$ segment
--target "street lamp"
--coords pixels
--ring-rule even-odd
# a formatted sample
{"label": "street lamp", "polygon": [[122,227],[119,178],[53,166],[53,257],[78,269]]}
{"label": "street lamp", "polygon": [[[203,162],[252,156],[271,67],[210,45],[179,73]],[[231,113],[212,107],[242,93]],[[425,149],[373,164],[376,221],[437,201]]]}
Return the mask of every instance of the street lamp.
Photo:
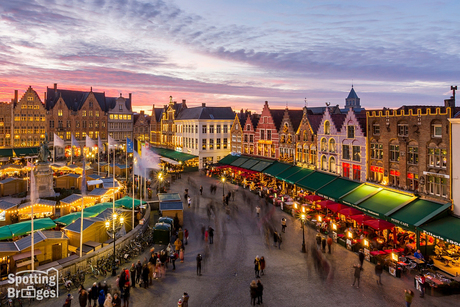
{"label": "street lamp", "polygon": [[224,191],[225,177],[222,177],[221,180],[223,184],[223,194],[222,194],[224,198],[225,194],[224,196]]}
{"label": "street lamp", "polygon": [[[115,213],[114,213],[111,220],[107,220],[105,223],[106,229],[108,233],[113,235],[113,257],[112,272],[112,276],[116,276],[116,234],[123,226],[124,221],[124,217],[120,215],[120,216]],[[111,225],[112,223],[112,227],[110,227]]]}
{"label": "street lamp", "polygon": [[158,179],[160,184],[159,185],[159,193],[161,193],[161,183],[163,179],[163,175],[160,171],[158,174]]}
{"label": "street lamp", "polygon": [[300,216],[300,217],[302,224],[303,239],[301,252],[304,253],[306,253],[305,242],[305,235],[304,230],[306,215],[302,213]]}

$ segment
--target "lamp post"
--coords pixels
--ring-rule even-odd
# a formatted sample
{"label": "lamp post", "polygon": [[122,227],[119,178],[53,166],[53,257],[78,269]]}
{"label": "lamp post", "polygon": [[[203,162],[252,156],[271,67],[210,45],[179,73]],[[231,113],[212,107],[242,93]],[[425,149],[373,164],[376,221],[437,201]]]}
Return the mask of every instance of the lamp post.
{"label": "lamp post", "polygon": [[300,218],[302,223],[302,227],[303,239],[301,252],[304,253],[306,253],[305,242],[305,235],[304,230],[306,215],[302,213],[300,216]]}
{"label": "lamp post", "polygon": [[[112,272],[112,276],[116,276],[116,233],[122,228],[124,221],[124,217],[122,216],[117,215],[117,213],[114,213],[111,220],[107,220],[105,223],[106,228],[108,233],[112,233],[113,235],[113,257]],[[112,223],[112,227],[110,227],[111,225]]]}
{"label": "lamp post", "polygon": [[225,194],[224,196],[224,191],[225,177],[222,177],[221,179],[223,186],[223,194],[222,194],[224,198]]}
{"label": "lamp post", "polygon": [[161,193],[161,183],[163,179],[163,175],[162,172],[160,172],[158,173],[159,187],[159,193]]}

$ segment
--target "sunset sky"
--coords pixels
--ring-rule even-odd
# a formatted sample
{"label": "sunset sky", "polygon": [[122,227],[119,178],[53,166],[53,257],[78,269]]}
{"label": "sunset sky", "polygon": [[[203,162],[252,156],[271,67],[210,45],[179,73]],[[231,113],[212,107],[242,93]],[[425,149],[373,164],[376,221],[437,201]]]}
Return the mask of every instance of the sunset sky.
{"label": "sunset sky", "polygon": [[30,84],[43,99],[43,92],[55,83],[62,89],[105,91],[108,96],[133,93],[134,110],[150,109],[152,104],[159,106],[168,103],[170,94],[177,102],[186,99],[189,107],[205,102],[214,105],[231,106],[235,109],[246,108],[260,112],[266,99],[272,107],[302,107],[306,97],[309,106],[323,106],[325,102],[342,105],[353,83],[364,108],[395,107],[405,104],[423,104],[440,105],[451,95],[450,85],[460,85],[460,1],[396,1],[390,0],[336,1],[204,0],[178,0],[166,1],[144,0],[11,0],[0,3],[0,101],[10,101],[16,88],[21,96]]}

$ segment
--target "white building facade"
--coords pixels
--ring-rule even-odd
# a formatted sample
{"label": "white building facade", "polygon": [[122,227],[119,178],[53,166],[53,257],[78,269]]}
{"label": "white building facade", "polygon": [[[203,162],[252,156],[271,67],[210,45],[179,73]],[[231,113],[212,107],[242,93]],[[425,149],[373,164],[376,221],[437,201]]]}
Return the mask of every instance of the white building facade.
{"label": "white building facade", "polygon": [[126,143],[126,138],[133,139],[133,114],[131,104],[131,94],[129,94],[129,98],[124,98],[120,93],[120,97],[114,98],[106,98],[108,105],[109,103],[108,120],[108,134],[118,142],[122,144]]}

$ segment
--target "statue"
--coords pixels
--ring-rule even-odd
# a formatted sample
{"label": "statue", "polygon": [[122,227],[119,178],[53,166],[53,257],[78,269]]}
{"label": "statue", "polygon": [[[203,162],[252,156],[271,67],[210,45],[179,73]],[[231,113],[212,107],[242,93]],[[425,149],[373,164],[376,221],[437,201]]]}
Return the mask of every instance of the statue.
{"label": "statue", "polygon": [[48,135],[49,134],[45,133],[45,139],[42,143],[40,147],[38,158],[39,163],[42,162],[48,162],[48,158],[50,154],[50,152],[48,146]]}

